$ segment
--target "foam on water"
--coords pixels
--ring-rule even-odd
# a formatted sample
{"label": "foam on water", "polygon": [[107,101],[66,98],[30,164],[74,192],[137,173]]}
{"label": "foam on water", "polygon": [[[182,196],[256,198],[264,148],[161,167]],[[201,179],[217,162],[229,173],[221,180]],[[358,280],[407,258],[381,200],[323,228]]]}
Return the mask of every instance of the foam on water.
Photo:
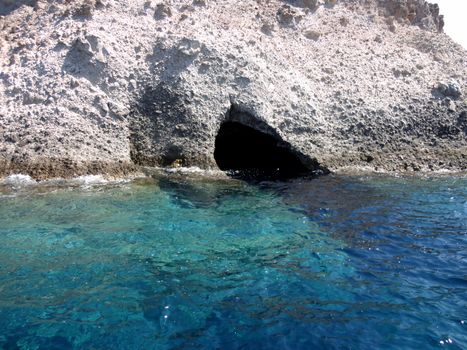
{"label": "foam on water", "polygon": [[85,176],[80,176],[73,179],[71,181],[72,184],[76,184],[85,186],[96,185],[100,185],[108,183],[108,179],[107,181],[102,175],[87,175]]}
{"label": "foam on water", "polygon": [[[108,185],[113,185],[126,184],[138,179],[144,178],[144,176],[142,175],[125,178],[113,178],[111,179],[107,178],[102,175],[89,175],[81,176],[69,179],[59,178],[54,178],[40,181],[36,181],[28,175],[18,174],[13,174],[0,180],[0,190],[13,190],[13,191],[33,189],[60,188],[70,188],[75,187],[90,188]],[[10,193],[7,195],[15,195]]]}
{"label": "foam on water", "polygon": [[20,174],[12,174],[0,181],[0,185],[1,184],[8,186],[18,187],[23,186],[34,185],[38,183],[34,180],[28,175]]}
{"label": "foam on water", "polygon": [[208,170],[202,169],[196,166],[191,166],[193,167],[183,167],[163,168],[159,168],[161,169],[168,173],[187,173],[206,174],[223,173],[222,171],[216,170]]}
{"label": "foam on water", "polygon": [[184,167],[162,168],[151,168],[148,170],[151,175],[151,173],[160,174],[172,174],[188,176],[194,176],[199,178],[201,177],[207,179],[224,179],[228,178],[225,172],[217,169],[202,169],[198,167],[195,166],[191,167]]}

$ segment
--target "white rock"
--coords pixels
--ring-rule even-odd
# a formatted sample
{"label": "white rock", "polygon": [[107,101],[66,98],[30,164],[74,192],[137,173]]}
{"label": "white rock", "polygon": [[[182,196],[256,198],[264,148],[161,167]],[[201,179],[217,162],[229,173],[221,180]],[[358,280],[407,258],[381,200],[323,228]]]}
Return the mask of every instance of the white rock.
{"label": "white rock", "polygon": [[[0,20],[0,123],[0,175],[12,171],[14,163],[41,164],[55,162],[49,169],[58,169],[60,164],[73,175],[77,167],[108,170],[95,164],[132,164],[155,165],[183,158],[183,165],[216,168],[214,155],[215,138],[222,122],[236,110],[242,122],[255,128],[272,130],[308,162],[315,160],[331,171],[346,167],[371,167],[389,171],[429,167],[466,169],[467,145],[465,133],[467,119],[458,115],[467,108],[464,92],[467,86],[467,53],[439,30],[443,25],[434,7],[421,0],[389,1],[369,0],[342,1],[282,0],[209,1],[204,5],[194,0],[136,0],[102,1],[93,7],[91,17],[75,16],[85,0],[70,2],[40,2],[44,7],[20,7]],[[96,95],[104,98],[93,105]],[[393,34],[387,28],[392,25],[396,28]],[[27,134],[28,144],[21,144]]]}

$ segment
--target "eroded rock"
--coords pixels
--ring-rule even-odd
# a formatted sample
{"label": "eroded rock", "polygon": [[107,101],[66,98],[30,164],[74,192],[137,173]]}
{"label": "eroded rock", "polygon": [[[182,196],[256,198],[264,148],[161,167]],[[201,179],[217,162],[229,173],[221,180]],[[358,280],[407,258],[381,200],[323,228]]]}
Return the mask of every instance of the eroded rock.
{"label": "eroded rock", "polygon": [[447,82],[440,82],[434,90],[434,93],[442,97],[451,97],[455,99],[457,99],[462,96],[461,88],[459,83],[455,81],[451,81]]}
{"label": "eroded rock", "polygon": [[154,14],[154,18],[158,20],[163,19],[167,17],[171,17],[172,15],[172,11],[170,5],[165,3],[160,3],[156,5]]}
{"label": "eroded rock", "polygon": [[279,23],[284,26],[293,26],[295,25],[302,20],[302,17],[297,10],[296,10],[292,7],[288,5],[282,5],[277,11],[276,16]]}
{"label": "eroded rock", "polygon": [[[436,8],[421,0],[397,0],[285,1],[280,0],[205,2],[188,0],[56,1],[18,7],[0,19],[0,175],[23,172],[39,178],[92,173],[122,174],[142,166],[199,166],[205,168],[219,168],[214,156],[216,138],[233,110],[239,111],[234,122],[275,137],[295,153],[308,169],[318,168],[335,170],[359,167],[367,169],[390,171],[435,170],[443,168],[465,171],[467,155],[467,128],[465,90],[467,86],[467,53],[440,31],[442,18]],[[79,13],[85,4],[92,5],[87,13]]]}

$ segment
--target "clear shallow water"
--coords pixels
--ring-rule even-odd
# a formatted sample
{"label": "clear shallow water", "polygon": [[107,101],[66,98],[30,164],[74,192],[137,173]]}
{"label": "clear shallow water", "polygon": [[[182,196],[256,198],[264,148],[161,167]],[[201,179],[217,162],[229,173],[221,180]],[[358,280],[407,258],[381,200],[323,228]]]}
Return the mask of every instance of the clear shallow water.
{"label": "clear shallow water", "polygon": [[0,349],[401,349],[466,349],[467,343],[467,178],[414,179],[328,176],[319,179],[249,185],[233,181],[155,180],[113,185],[69,188],[31,187],[16,190],[6,186],[0,189]]}

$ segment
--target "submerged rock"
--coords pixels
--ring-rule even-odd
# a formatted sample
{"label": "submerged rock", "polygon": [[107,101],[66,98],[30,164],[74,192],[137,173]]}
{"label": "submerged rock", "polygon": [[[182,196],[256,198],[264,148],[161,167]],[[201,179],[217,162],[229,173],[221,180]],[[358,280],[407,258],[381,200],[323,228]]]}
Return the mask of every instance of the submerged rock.
{"label": "submerged rock", "polygon": [[[231,121],[272,136],[279,147],[296,156],[308,170],[327,169],[332,171],[350,167],[389,171],[450,169],[465,170],[467,162],[466,119],[459,117],[459,111],[467,110],[466,98],[467,52],[442,33],[443,21],[438,8],[421,0],[261,1],[242,1],[224,0],[220,2],[183,0],[162,1],[27,1],[15,2],[0,0],[0,135],[0,175],[22,172],[37,178],[105,173],[112,175],[126,174],[142,166],[198,166],[204,168],[219,168],[214,156],[216,139],[223,123]],[[242,116],[239,120],[229,120],[233,115]]]}

